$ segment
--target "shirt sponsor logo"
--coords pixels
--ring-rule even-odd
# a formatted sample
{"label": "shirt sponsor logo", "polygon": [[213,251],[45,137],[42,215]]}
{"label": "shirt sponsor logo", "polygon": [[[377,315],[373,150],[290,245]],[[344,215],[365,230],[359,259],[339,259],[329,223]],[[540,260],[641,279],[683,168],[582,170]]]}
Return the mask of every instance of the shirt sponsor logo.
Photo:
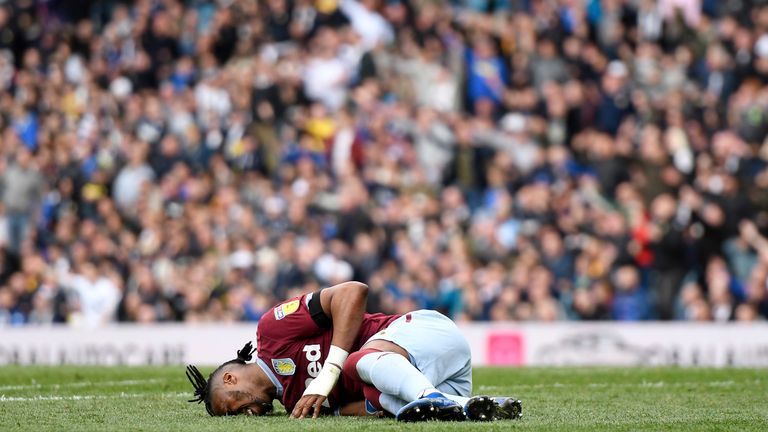
{"label": "shirt sponsor logo", "polygon": [[305,388],[316,377],[317,377],[320,372],[322,365],[319,361],[321,357],[321,348],[319,344],[313,344],[311,345],[305,345],[302,351],[304,352],[308,361],[307,371],[310,377],[305,380]]}
{"label": "shirt sponsor logo", "polygon": [[[322,368],[322,365],[319,360],[320,360],[322,353],[320,344],[313,344],[309,345],[305,345],[302,351],[304,352],[308,361],[307,371],[310,377],[305,380],[305,388],[318,376]],[[327,398],[322,405],[327,408],[330,408],[330,402]]]}
{"label": "shirt sponsor logo", "polygon": [[281,320],[287,316],[297,311],[301,301],[297,299],[283,304],[275,307],[274,312],[276,320]]}
{"label": "shirt sponsor logo", "polygon": [[272,365],[276,373],[280,375],[286,376],[290,376],[294,375],[296,368],[294,361],[290,358],[283,358],[281,359],[272,359]]}

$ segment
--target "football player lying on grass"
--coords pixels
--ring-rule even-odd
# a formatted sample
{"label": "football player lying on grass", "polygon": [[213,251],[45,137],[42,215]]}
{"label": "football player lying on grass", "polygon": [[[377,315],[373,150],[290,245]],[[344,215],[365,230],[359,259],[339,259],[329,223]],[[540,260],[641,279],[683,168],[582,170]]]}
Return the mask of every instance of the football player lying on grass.
{"label": "football player lying on grass", "polygon": [[518,399],[506,397],[471,396],[472,386],[471,354],[467,342],[451,320],[435,311],[421,310],[401,315],[367,314],[365,310],[368,286],[357,282],[348,282],[292,299],[270,309],[260,320],[257,329],[256,363],[249,363],[254,352],[249,341],[236,358],[221,365],[206,380],[195,366],[187,366],[187,375],[195,388],[195,398],[189,402],[204,402],[209,415],[263,415],[272,410],[272,401],[278,398],[293,418],[316,417],[320,414],[371,416],[393,415],[400,421],[446,420],[451,421],[473,420],[482,421],[520,418],[522,407]]}

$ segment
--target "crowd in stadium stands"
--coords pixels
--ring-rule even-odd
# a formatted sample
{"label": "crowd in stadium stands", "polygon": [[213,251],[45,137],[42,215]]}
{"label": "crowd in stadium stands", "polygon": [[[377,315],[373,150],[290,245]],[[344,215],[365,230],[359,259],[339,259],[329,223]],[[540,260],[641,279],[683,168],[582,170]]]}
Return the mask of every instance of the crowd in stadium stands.
{"label": "crowd in stadium stands", "polygon": [[120,322],[257,320],[272,303],[296,294],[355,278],[370,285],[370,310],[394,313],[434,307],[457,320],[765,320],[768,311],[768,0],[140,0],[128,1],[0,0],[0,325],[65,322],[78,327]]}

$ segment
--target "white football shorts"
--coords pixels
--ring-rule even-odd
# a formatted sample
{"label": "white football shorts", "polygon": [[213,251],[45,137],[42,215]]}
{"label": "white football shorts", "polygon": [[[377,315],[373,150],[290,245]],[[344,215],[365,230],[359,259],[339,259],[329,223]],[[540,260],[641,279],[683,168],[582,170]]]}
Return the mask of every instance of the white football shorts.
{"label": "white football shorts", "polygon": [[442,392],[460,396],[470,397],[472,390],[472,375],[470,347],[456,325],[452,320],[436,311],[430,310],[418,310],[404,315],[394,321],[386,328],[372,336],[369,340],[385,340],[396,344],[408,352],[411,363],[418,369]]}

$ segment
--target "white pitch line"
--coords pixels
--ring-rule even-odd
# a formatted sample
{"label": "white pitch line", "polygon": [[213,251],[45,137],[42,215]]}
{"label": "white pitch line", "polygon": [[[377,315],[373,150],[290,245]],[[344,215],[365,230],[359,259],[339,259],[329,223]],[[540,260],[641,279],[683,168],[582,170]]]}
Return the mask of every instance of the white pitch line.
{"label": "white pitch line", "polygon": [[60,384],[40,384],[18,385],[14,385],[0,386],[0,391],[21,390],[36,389],[49,388],[56,389],[63,388],[96,387],[125,386],[140,385],[145,384],[165,382],[167,380],[151,379],[141,379],[139,380],[105,381],[85,381]]}
{"label": "white pitch line", "polygon": [[18,397],[10,396],[0,395],[0,403],[7,402],[19,402],[42,401],[74,401],[100,399],[109,399],[130,398],[152,396],[176,396],[174,397],[188,396],[188,393],[122,393],[114,395],[80,395],[58,396],[57,395],[45,396]]}
{"label": "white pitch line", "polygon": [[4,395],[0,395],[0,402],[17,402],[40,401],[57,401],[70,400],[77,401],[81,400],[98,399],[102,399],[105,397],[99,397],[91,395],[84,395],[62,396],[44,396],[22,397],[8,397]]}

